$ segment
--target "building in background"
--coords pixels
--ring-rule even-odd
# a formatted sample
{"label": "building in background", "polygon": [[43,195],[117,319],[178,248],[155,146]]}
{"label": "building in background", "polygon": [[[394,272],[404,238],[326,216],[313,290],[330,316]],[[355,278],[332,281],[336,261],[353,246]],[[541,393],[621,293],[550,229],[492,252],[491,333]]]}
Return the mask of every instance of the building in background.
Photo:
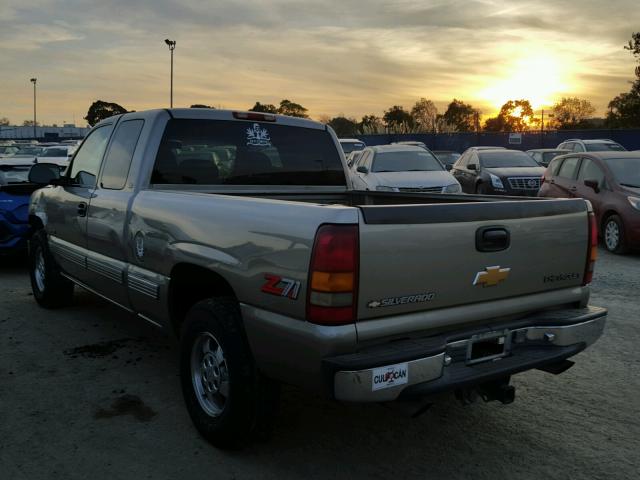
{"label": "building in background", "polygon": [[[36,136],[38,140],[46,140],[55,141],[65,139],[82,139],[87,133],[90,127],[77,127],[73,124],[65,124],[62,126],[36,126]],[[0,140],[34,139],[34,130],[32,126],[0,126]]]}

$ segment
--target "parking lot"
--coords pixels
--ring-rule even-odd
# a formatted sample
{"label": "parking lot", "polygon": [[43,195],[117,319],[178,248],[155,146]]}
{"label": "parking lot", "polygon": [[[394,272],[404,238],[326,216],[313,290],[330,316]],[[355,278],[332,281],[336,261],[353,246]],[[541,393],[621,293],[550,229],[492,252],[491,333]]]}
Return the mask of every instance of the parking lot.
{"label": "parking lot", "polygon": [[240,452],[223,452],[208,445],[193,428],[181,399],[175,345],[157,331],[87,292],[77,291],[75,306],[52,313],[39,308],[33,300],[24,262],[2,260],[0,271],[0,479],[171,478],[492,478],[624,479],[640,477],[638,399],[640,395],[640,362],[636,358],[640,307],[640,255],[614,256],[601,250],[591,303],[611,309],[605,334],[588,352],[577,355],[575,367],[558,377],[534,370],[515,377],[516,402],[505,406],[495,403],[459,406],[450,395],[441,396],[425,414],[415,419],[397,405],[348,405],[327,401],[293,388],[285,388],[276,430],[270,442],[256,443]]}

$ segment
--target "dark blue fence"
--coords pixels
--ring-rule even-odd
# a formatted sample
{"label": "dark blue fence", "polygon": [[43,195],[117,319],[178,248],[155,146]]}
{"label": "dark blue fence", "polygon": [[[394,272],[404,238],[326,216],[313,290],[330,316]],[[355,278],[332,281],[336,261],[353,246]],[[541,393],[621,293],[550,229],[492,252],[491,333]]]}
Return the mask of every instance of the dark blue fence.
{"label": "dark blue fence", "polygon": [[413,140],[423,142],[432,150],[450,150],[461,152],[472,146],[500,146],[514,149],[525,150],[540,148],[554,148],[563,141],[570,138],[589,139],[611,139],[619,143],[629,150],[640,150],[640,129],[626,130],[566,130],[538,132],[522,132],[521,137],[521,143],[510,143],[510,133],[490,133],[486,132],[476,133],[471,132],[446,134],[395,134],[361,135],[357,137],[362,140],[369,146],[387,144],[392,142]]}

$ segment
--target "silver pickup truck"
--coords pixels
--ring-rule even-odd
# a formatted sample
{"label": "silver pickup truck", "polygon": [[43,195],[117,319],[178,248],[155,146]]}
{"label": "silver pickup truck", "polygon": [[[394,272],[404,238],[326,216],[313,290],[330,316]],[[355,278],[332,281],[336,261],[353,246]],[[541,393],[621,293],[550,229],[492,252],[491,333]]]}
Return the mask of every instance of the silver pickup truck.
{"label": "silver pickup truck", "polygon": [[157,326],[180,337],[180,368],[185,401],[196,428],[216,446],[232,446],[243,442],[270,421],[279,382],[305,387],[341,401],[364,402],[420,399],[439,391],[456,391],[463,400],[478,394],[485,400],[513,401],[510,375],[535,368],[558,374],[573,364],[567,360],[594,342],[603,331],[607,310],[589,305],[589,287],[596,253],[597,233],[590,205],[581,199],[557,200],[436,194],[352,191],[341,147],[333,131],[321,123],[269,114],[201,109],[173,109],[129,113],[104,120],[90,131],[62,177],[57,167],[39,163],[31,169],[30,181],[47,186],[33,193],[29,212],[33,233],[30,242],[31,283],[36,301],[45,308],[61,307],[70,301],[76,284]]}

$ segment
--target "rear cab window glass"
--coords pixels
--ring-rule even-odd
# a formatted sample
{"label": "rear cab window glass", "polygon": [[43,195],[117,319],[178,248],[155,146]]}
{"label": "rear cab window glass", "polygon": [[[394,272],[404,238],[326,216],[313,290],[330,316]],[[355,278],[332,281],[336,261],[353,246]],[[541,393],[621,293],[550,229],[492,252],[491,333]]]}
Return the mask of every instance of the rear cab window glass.
{"label": "rear cab window glass", "polygon": [[69,176],[74,183],[87,187],[95,187],[96,179],[112,128],[111,123],[97,128],[91,132],[89,134],[80,148],[76,153],[73,159]]}
{"label": "rear cab window glass", "polygon": [[125,185],[133,156],[144,122],[143,120],[127,120],[119,124],[117,128],[105,159],[101,180],[101,187],[107,189],[122,189]]}
{"label": "rear cab window glass", "polygon": [[152,176],[152,184],[206,184],[257,185],[309,185],[346,186],[346,180],[342,161],[332,137],[326,130],[298,127],[265,122],[189,119],[172,119],[167,124],[158,152]]}
{"label": "rear cab window glass", "polygon": [[558,173],[559,177],[570,179],[575,179],[575,173],[579,158],[577,157],[571,157],[566,159],[565,159]]}

